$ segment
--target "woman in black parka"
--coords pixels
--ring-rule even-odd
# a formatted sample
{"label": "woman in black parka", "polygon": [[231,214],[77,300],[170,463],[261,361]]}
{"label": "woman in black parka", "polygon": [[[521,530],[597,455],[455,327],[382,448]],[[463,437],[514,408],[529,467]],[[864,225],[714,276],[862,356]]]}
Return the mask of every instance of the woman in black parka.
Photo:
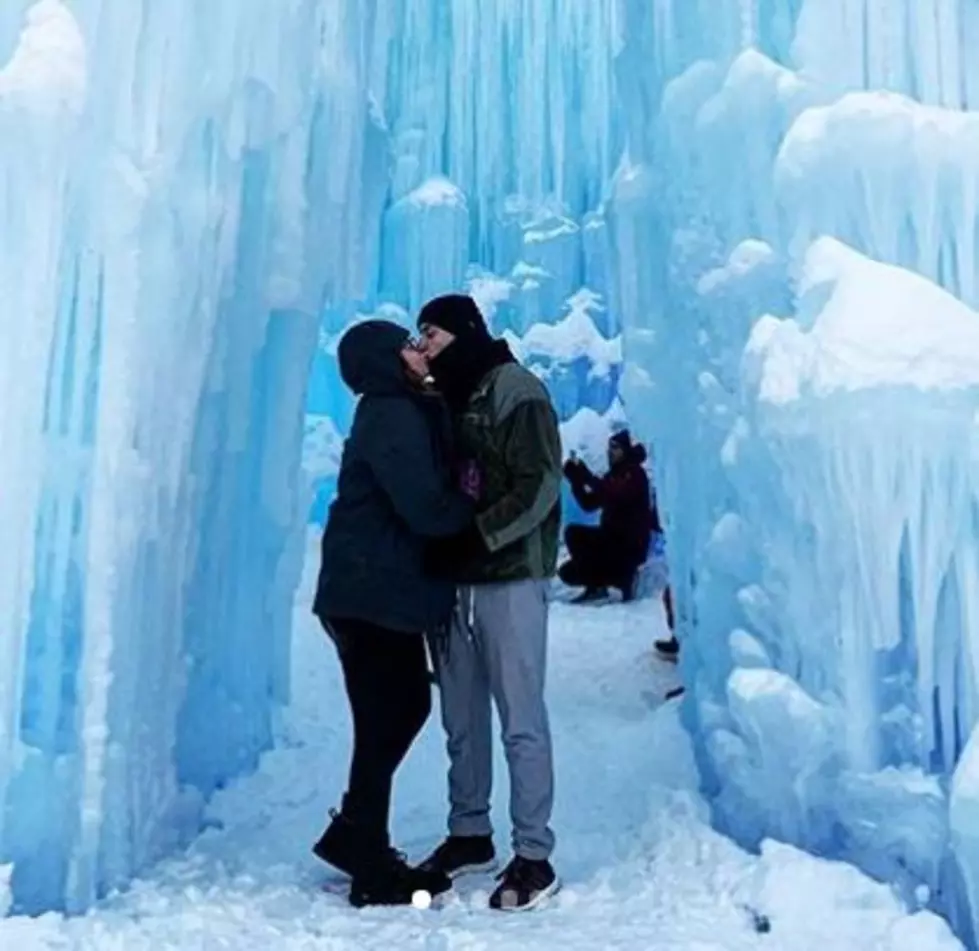
{"label": "woman in black parka", "polygon": [[448,622],[455,603],[454,585],[426,575],[423,556],[429,539],[456,535],[472,523],[473,503],[454,483],[450,454],[450,424],[440,398],[424,391],[425,362],[404,329],[387,321],[369,320],[356,325],[343,336],[337,353],[343,381],[360,399],[341,461],[336,498],[331,507],[322,542],[322,563],[314,610],[338,648],[353,719],[354,741],[348,788],[341,808],[313,850],[318,857],[352,876],[350,901],[356,905],[410,903],[413,891],[423,889],[435,894],[451,887],[444,876],[409,868],[389,844],[388,825],[393,776],[427,719],[431,705],[425,638]]}

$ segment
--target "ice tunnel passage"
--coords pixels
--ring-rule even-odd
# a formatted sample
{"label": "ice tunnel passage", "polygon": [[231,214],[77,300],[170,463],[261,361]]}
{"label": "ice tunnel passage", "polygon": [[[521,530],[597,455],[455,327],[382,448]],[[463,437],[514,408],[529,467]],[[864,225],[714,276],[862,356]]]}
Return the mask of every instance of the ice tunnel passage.
{"label": "ice tunnel passage", "polygon": [[749,846],[766,834],[852,861],[900,887],[910,903],[934,903],[971,940],[979,857],[974,809],[976,517],[974,422],[977,405],[975,112],[979,73],[966,54],[979,41],[979,17],[964,0],[500,0],[447,5],[429,0],[309,0],[200,5],[190,0],[11,0],[0,11],[0,449],[0,856],[12,869],[14,908],[79,910],[196,831],[201,797],[253,763],[270,741],[274,708],[287,700],[289,620],[311,492],[299,469],[303,450],[322,503],[350,410],[332,365],[336,333],[359,314],[382,312],[403,320],[431,293],[469,286],[496,325],[549,380],[569,439],[587,439],[623,413],[653,446],[684,638],[685,709],[718,825]]}

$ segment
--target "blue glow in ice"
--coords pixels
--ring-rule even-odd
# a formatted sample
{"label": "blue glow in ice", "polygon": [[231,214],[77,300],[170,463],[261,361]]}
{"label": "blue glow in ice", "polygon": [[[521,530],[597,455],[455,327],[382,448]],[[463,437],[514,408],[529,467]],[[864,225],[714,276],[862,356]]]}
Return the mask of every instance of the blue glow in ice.
{"label": "blue glow in ice", "polygon": [[0,405],[0,538],[0,863],[11,863],[14,909],[79,911],[196,831],[202,797],[255,762],[272,740],[272,710],[287,698],[292,601],[301,566],[308,495],[299,473],[306,382],[323,304],[332,298],[359,298],[371,284],[387,173],[370,151],[377,131],[355,55],[372,19],[356,4],[337,23],[311,2],[258,9],[248,4],[42,2],[4,4],[0,22]]}
{"label": "blue glow in ice", "polygon": [[[616,277],[610,294],[624,323],[624,393],[634,429],[654,441],[688,685],[685,712],[718,824],[750,847],[769,835],[854,862],[899,885],[910,903],[928,901],[949,915],[964,938],[972,940],[976,875],[973,756],[959,761],[977,722],[974,602],[976,545],[975,420],[979,402],[979,353],[974,224],[978,181],[971,155],[975,115],[976,65],[958,52],[979,27],[975,13],[954,2],[878,4],[864,1],[720,3],[709,25],[700,4],[657,4],[660,32],[640,31],[650,6],[638,0],[625,4],[626,33],[619,69],[639,78],[620,98],[630,136],[608,211]],[[660,66],[642,69],[652,52]]]}

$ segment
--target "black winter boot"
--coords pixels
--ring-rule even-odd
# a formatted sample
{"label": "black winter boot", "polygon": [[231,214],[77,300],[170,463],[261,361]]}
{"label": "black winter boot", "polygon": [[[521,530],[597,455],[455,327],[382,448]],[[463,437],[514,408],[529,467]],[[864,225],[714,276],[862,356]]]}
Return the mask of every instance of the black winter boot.
{"label": "black winter boot", "polygon": [[666,661],[676,662],[678,659],[680,645],[675,636],[671,636],[668,640],[655,640],[654,645],[655,649],[660,656]]}
{"label": "black winter boot", "polygon": [[350,904],[359,908],[371,905],[410,905],[416,892],[426,892],[432,898],[450,890],[452,886],[451,880],[442,872],[409,867],[401,853],[390,850],[375,861],[359,870],[353,877],[349,898]]}
{"label": "black winter boot", "polygon": [[365,835],[357,824],[336,810],[330,810],[331,822],[320,838],[312,847],[312,851],[318,858],[352,878],[361,867],[372,863],[389,851],[389,844],[387,840]]}

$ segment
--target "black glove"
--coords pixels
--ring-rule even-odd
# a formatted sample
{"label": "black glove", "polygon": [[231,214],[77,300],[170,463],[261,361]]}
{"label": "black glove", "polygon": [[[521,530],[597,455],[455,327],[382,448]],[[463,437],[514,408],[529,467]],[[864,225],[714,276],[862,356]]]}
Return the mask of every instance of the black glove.
{"label": "black glove", "polygon": [[446,551],[448,555],[459,563],[467,564],[489,554],[488,549],[481,533],[474,521],[468,528],[446,540]]}
{"label": "black glove", "polygon": [[582,485],[586,483],[591,473],[588,467],[582,460],[576,458],[568,460],[565,464],[563,469],[566,479],[573,485]]}
{"label": "black glove", "polygon": [[583,468],[583,464],[579,459],[573,458],[568,460],[564,463],[563,470],[564,475],[570,482],[580,478],[581,469]]}
{"label": "black glove", "polygon": [[489,554],[484,539],[475,522],[457,535],[431,540],[426,547],[425,560],[426,573],[434,577],[446,577],[451,578],[461,565],[467,565]]}

